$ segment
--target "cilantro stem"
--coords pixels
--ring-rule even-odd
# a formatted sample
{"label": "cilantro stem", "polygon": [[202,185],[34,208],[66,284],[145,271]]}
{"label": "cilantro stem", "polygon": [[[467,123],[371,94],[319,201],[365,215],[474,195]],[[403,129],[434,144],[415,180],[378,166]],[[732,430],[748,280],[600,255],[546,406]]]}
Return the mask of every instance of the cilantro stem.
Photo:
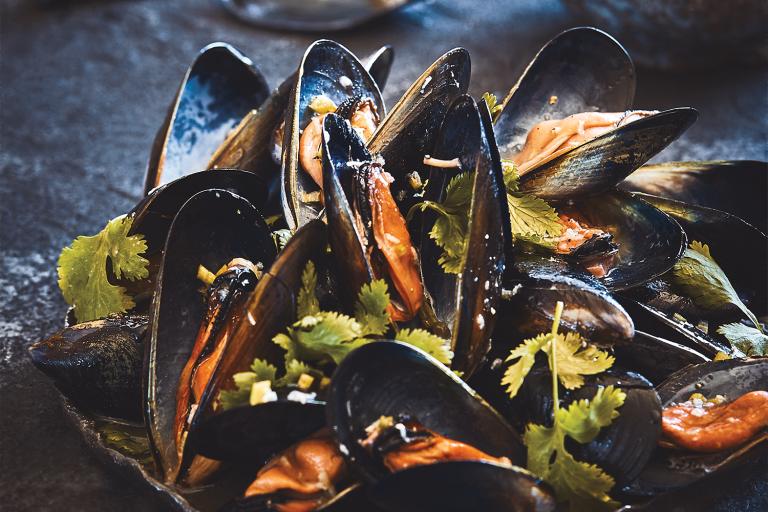
{"label": "cilantro stem", "polygon": [[557,336],[562,313],[565,304],[561,301],[557,301],[554,314],[554,319],[551,333],[550,350],[549,360],[552,377],[553,395],[553,412],[554,424],[556,424],[557,412],[559,408],[559,401],[558,378],[556,354],[556,348]]}

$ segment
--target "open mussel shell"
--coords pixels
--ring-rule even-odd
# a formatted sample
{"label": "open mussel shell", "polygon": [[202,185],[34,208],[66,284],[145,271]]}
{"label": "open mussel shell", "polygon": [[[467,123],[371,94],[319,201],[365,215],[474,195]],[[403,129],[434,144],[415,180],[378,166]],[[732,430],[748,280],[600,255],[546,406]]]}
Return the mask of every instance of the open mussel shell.
{"label": "open mussel shell", "polygon": [[213,43],[202,49],[187,71],[163,124],[157,133],[150,156],[145,182],[145,194],[159,185],[189,173],[206,169],[212,155],[225,139],[229,130],[235,127],[250,110],[258,107],[269,95],[270,90],[264,78],[249,59],[233,47],[225,43]]}
{"label": "open mussel shell", "polygon": [[367,145],[370,153],[382,155],[387,165],[387,171],[396,179],[391,188],[392,193],[404,209],[411,205],[407,199],[415,193],[407,184],[405,174],[422,169],[424,156],[432,150],[438,130],[449,107],[458,97],[467,92],[470,80],[471,64],[469,54],[464,48],[457,48],[449,51],[436,60],[408,89],[380,124]]}
{"label": "open mussel shell", "polygon": [[408,4],[414,0],[395,0],[384,2],[369,0],[350,2],[346,0],[334,0],[317,3],[308,3],[301,0],[283,0],[279,2],[266,2],[254,0],[217,0],[221,5],[235,17],[254,26],[271,29],[308,32],[325,32],[349,29],[391,12]]}
{"label": "open mussel shell", "polygon": [[365,428],[382,416],[406,414],[418,419],[425,427],[449,438],[466,443],[494,456],[508,456],[513,463],[523,464],[525,454],[519,436],[498,414],[450,370],[425,353],[406,344],[390,341],[377,341],[359,348],[344,359],[335,372],[330,386],[327,413],[328,421],[353,469],[370,484],[369,495],[376,503],[389,510],[467,510],[461,505],[469,503],[482,504],[482,510],[555,510],[554,497],[547,486],[523,469],[475,461],[441,463],[411,468],[392,474],[358,442],[366,437]]}
{"label": "open mussel shell", "polygon": [[[425,200],[442,202],[445,198],[446,189],[451,179],[463,172],[474,173],[471,197],[466,261],[458,274],[445,272],[438,262],[442,251],[428,235],[438,216],[433,212],[427,212],[422,218],[420,252],[425,286],[432,298],[432,305],[437,319],[449,327],[454,355],[452,367],[468,376],[479,366],[490,347],[490,342],[501,292],[501,280],[504,270],[505,244],[504,227],[508,218],[500,159],[496,150],[488,111],[484,104],[479,108],[471,97],[465,95],[456,100],[448,111],[438,134],[433,153],[434,158],[446,160],[458,158],[461,164],[460,169],[431,168],[425,193]],[[485,114],[485,123],[481,116],[482,110]]]}
{"label": "open mussel shell", "polygon": [[[254,358],[264,359],[274,365],[282,363],[284,351],[272,342],[273,338],[295,320],[297,295],[301,286],[301,275],[309,260],[318,262],[327,244],[325,224],[318,220],[309,223],[295,233],[246,300],[243,313],[233,328],[228,346],[211,378],[206,395],[212,399],[219,390],[231,387],[234,373],[247,371]],[[193,420],[188,442],[193,451],[198,450],[202,455],[219,460],[262,461],[324,426],[324,402],[312,399],[300,402],[291,400],[279,393],[278,401],[201,414],[197,420]]]}
{"label": "open mussel shell", "polygon": [[617,363],[621,367],[634,369],[655,384],[659,384],[675,372],[689,365],[699,364],[711,360],[707,356],[689,347],[636,329],[631,343],[617,345],[613,348]]}
{"label": "open mussel shell", "polygon": [[[274,147],[273,135],[285,117],[285,113],[297,76],[295,71],[277,87],[257,110],[251,110],[241,121],[217,150],[209,163],[209,168],[234,168],[243,169],[258,174],[271,183],[274,178],[279,175],[279,154],[276,162],[274,154],[280,150]],[[364,59],[362,63],[382,91],[390,72],[394,57],[394,52],[391,46],[386,45]]]}
{"label": "open mussel shell", "polygon": [[111,315],[106,318],[69,326],[28,347],[29,355],[36,367],[52,378],[59,390],[84,409],[99,414],[130,420],[140,420],[142,415],[141,382],[141,372],[143,356],[143,343],[148,321],[147,316],[127,315]]}
{"label": "open mussel shell", "polygon": [[598,227],[611,234],[618,250],[608,265],[608,273],[600,280],[610,290],[620,290],[633,287],[648,281],[669,271],[684,253],[687,243],[687,239],[685,233],[679,224],[667,214],[629,193],[614,191],[601,195],[563,204],[558,207],[559,212],[572,216],[592,227]]}
{"label": "open mussel shell", "polygon": [[[764,430],[749,441],[736,449],[709,454],[686,453],[681,451],[658,447],[654,456],[637,479],[624,489],[627,494],[647,496],[678,489],[745,461],[752,460],[747,455],[768,449],[768,433]],[[657,388],[663,406],[686,401],[694,393],[700,393],[707,397],[722,395],[729,400],[734,400],[748,392],[768,389],[768,358],[756,358],[752,359],[734,359],[722,361],[711,361],[682,369],[671,376]]]}
{"label": "open mussel shell", "polygon": [[[599,280],[564,261],[536,256],[518,255],[514,262],[514,270],[518,277],[506,280],[500,316],[505,319],[497,325],[501,332],[513,335],[533,336],[551,329],[553,318],[553,305],[558,301],[565,303],[560,323],[566,328],[578,332],[595,343],[608,344],[630,341],[635,333],[633,320]],[[499,341],[499,335],[495,333],[494,337]]]}
{"label": "open mussel shell", "polygon": [[603,31],[589,27],[578,27],[563,32],[547,43],[533,59],[504,101],[502,110],[495,122],[494,128],[501,156],[507,158],[521,150],[530,130],[538,123],[546,119],[561,119],[576,113],[591,111],[612,112],[622,112],[631,108],[635,91],[635,68],[625,49],[612,37]]}
{"label": "open mussel shell", "polygon": [[[691,241],[695,240],[707,244],[718,264],[724,271],[744,302],[760,316],[768,312],[768,298],[765,284],[768,280],[768,240],[765,233],[735,215],[722,211],[698,205],[641,193],[636,193],[637,197],[663,211],[676,220],[682,227]],[[740,247],[738,251],[731,250],[734,247]]]}
{"label": "open mussel shell", "polygon": [[743,219],[764,233],[768,233],[768,204],[765,200],[765,193],[768,188],[768,163],[759,161],[734,160],[732,161],[706,161],[672,162],[644,165],[625,179],[619,186],[623,190],[641,192],[686,203],[730,213]]}
{"label": "open mussel shell", "polygon": [[338,105],[354,97],[370,98],[374,103],[379,116],[383,118],[387,112],[378,87],[368,72],[353,54],[340,44],[329,40],[319,40],[312,44],[305,53],[298,71],[297,81],[291,95],[286,113],[283,154],[282,189],[285,216],[289,226],[293,230],[318,217],[321,207],[320,201],[314,202],[307,199],[308,194],[316,193],[319,189],[310,176],[302,169],[299,161],[300,135],[312,118],[313,112],[309,105],[314,97],[323,95]]}
{"label": "open mussel shell", "polygon": [[[150,440],[165,481],[174,482],[183,468],[183,447],[176,447],[176,430],[177,392],[182,371],[192,351],[200,325],[204,321],[206,304],[200,293],[201,283],[197,278],[198,265],[216,270],[234,258],[244,258],[268,267],[275,258],[276,248],[265,222],[253,205],[243,198],[225,190],[212,189],[203,191],[190,198],[178,212],[169,231],[150,315],[150,336],[145,358],[146,372],[146,406],[145,415]],[[197,415],[211,404],[212,392],[206,392],[199,404]]]}
{"label": "open mussel shell", "polygon": [[594,139],[588,141],[560,155],[547,160],[520,176],[520,189],[545,199],[567,199],[599,193],[613,188],[626,177],[665,148],[693,124],[698,116],[698,111],[687,106],[663,111],[624,125]]}

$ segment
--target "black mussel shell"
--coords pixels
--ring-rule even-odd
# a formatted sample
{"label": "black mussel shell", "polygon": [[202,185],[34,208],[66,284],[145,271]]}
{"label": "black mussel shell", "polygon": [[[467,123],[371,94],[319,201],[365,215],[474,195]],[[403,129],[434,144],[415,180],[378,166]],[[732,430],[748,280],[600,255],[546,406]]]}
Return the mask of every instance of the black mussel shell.
{"label": "black mussel shell", "polygon": [[665,148],[693,124],[698,117],[698,113],[694,108],[682,107],[660,112],[622,126],[576,147],[559,156],[541,163],[520,177],[520,189],[545,199],[567,199],[595,194],[612,189],[631,173]]}
{"label": "black mussel shell", "polygon": [[536,124],[546,119],[561,119],[573,114],[589,111],[622,112],[631,108],[635,91],[635,68],[625,49],[612,37],[603,31],[590,27],[579,27],[564,31],[546,44],[533,59],[506,98],[494,126],[501,156],[507,158],[521,150],[528,133]]}
{"label": "black mussel shell", "polygon": [[681,258],[686,248],[687,240],[685,233],[679,224],[667,214],[631,194],[616,191],[563,204],[557,208],[560,213],[570,215],[592,227],[601,228],[611,235],[611,244],[606,247],[612,254],[607,265],[607,274],[599,280],[610,290],[621,290],[639,285],[665,273]]}
{"label": "black mussel shell", "polygon": [[768,163],[758,161],[735,160],[731,161],[710,161],[668,162],[657,164],[644,165],[624,180],[619,186],[624,190],[641,192],[686,203],[730,213],[743,219],[764,233],[768,233],[768,204],[765,200],[765,194],[768,189]]}
{"label": "black mussel shell", "polygon": [[[283,361],[284,351],[271,340],[295,320],[297,296],[301,286],[301,275],[308,261],[319,262],[327,244],[325,224],[317,220],[307,224],[296,232],[246,300],[243,314],[234,326],[229,343],[205,391],[203,401],[213,403],[219,390],[232,387],[232,376],[238,372],[247,371],[256,357],[277,365]],[[192,420],[188,441],[191,451],[202,450],[202,454],[214,459],[259,461],[284,449],[300,439],[324,426],[324,402],[312,399],[304,403],[288,400],[281,390],[277,390],[279,401],[222,411],[206,411],[201,400],[200,413]]]}
{"label": "black mussel shell", "polygon": [[[764,453],[768,447],[768,433],[765,429],[747,443],[735,449],[711,454],[689,453],[659,447],[651,460],[637,479],[624,489],[627,494],[648,496],[681,488],[737,465],[754,460],[752,455],[759,452]],[[693,393],[700,393],[707,397],[723,394],[729,401],[734,400],[746,393],[758,390],[768,390],[768,358],[754,358],[752,359],[734,359],[722,361],[711,361],[684,368],[672,375],[657,388],[663,407],[688,400]]]}
{"label": "black mussel shell", "polygon": [[[174,482],[185,464],[177,453],[174,422],[176,411],[176,399],[180,375],[190,355],[198,331],[205,315],[205,302],[199,291],[201,284],[197,277],[198,265],[211,269],[217,269],[234,258],[245,258],[254,263],[260,262],[267,268],[275,258],[276,249],[265,221],[251,203],[229,191],[214,189],[200,192],[187,201],[176,216],[169,231],[150,315],[150,336],[145,358],[147,399],[145,413],[149,436],[165,481]],[[203,396],[196,416],[209,405]]]}
{"label": "black mussel shell", "polygon": [[505,320],[498,324],[506,335],[500,339],[499,333],[493,334],[498,343],[509,335],[533,336],[551,329],[555,303],[560,300],[565,304],[561,319],[562,327],[578,332],[597,344],[610,344],[628,341],[634,336],[634,324],[631,317],[609,292],[601,281],[576,267],[567,261],[533,255],[516,255],[512,271],[518,276],[505,280],[501,317]]}
{"label": "black mussel shell", "polygon": [[259,106],[269,95],[270,90],[264,78],[251,61],[235,48],[225,43],[214,43],[203,48],[188,69],[166,118],[156,136],[149,160],[145,182],[145,194],[159,185],[189,173],[206,169],[208,161],[227,136],[228,131],[236,126],[249,111]]}
{"label": "black mussel shell", "polygon": [[318,191],[318,187],[307,173],[301,167],[299,160],[299,145],[301,133],[309,123],[314,113],[308,106],[315,96],[324,95],[333,101],[337,106],[352,98],[370,98],[374,103],[380,118],[384,118],[386,111],[378,86],[368,72],[352,53],[340,44],[329,40],[319,40],[312,44],[307,50],[300,65],[296,84],[292,92],[286,113],[283,154],[282,189],[285,216],[290,228],[294,230],[318,216],[321,206],[306,199],[307,194]]}
{"label": "black mussel shell", "polygon": [[73,325],[29,346],[29,354],[34,364],[54,381],[61,392],[86,410],[99,414],[130,420],[139,420],[142,414],[141,381],[141,370],[144,350],[143,343],[148,321],[147,316],[127,315],[111,315],[103,319]]}
{"label": "black mussel shell", "polygon": [[703,354],[686,346],[636,329],[635,335],[631,343],[623,344],[614,346],[614,354],[618,365],[625,368],[631,368],[639,372],[653,383],[658,384],[675,372],[689,365],[702,363],[711,360]]}
{"label": "black mussel shell", "polygon": [[[665,212],[677,221],[685,231],[689,240],[702,242],[708,245],[714,258],[733,284],[742,299],[759,317],[768,312],[768,290],[765,285],[768,281],[768,238],[766,234],[735,215],[710,208],[645,194],[639,193],[636,196]],[[736,246],[740,250],[732,250]]]}
{"label": "black mussel shell", "polygon": [[432,151],[438,130],[449,107],[458,97],[467,92],[469,84],[471,67],[469,54],[464,48],[457,48],[447,52],[431,65],[408,89],[379,126],[368,143],[368,148],[371,153],[380,155],[385,159],[387,171],[396,179],[391,188],[393,195],[403,210],[407,210],[412,202],[414,191],[407,183],[406,174],[423,169],[423,157]]}
{"label": "black mussel shell", "polygon": [[370,482],[369,495],[373,501],[388,510],[467,510],[462,504],[473,503],[482,504],[482,510],[555,510],[554,496],[546,485],[524,469],[476,461],[438,463],[427,466],[415,467],[392,474],[358,442],[366,436],[365,428],[383,415],[398,416],[405,415],[417,418],[426,427],[450,438],[467,443],[491,455],[508,457],[514,462],[522,463],[524,451],[518,434],[486,403],[451,371],[426,354],[406,344],[390,341],[378,341],[359,348],[342,361],[332,379],[327,410],[328,421],[353,469],[365,480]]}
{"label": "black mussel shell", "polygon": [[[354,484],[342,490],[338,494],[315,510],[319,512],[382,512],[385,510],[380,508],[369,500],[368,496],[367,487],[360,484]],[[238,499],[223,508],[220,512],[277,512],[276,506],[285,502],[286,496],[274,495],[256,496]]]}
{"label": "black mussel shell", "polygon": [[461,96],[449,109],[438,134],[433,154],[435,158],[447,160],[458,158],[461,163],[461,170],[431,168],[425,195],[426,200],[443,201],[449,181],[463,171],[474,173],[470,209],[468,250],[464,266],[458,274],[446,273],[438,262],[442,251],[428,235],[437,218],[436,213],[428,212],[423,216],[420,250],[425,287],[432,297],[433,309],[438,320],[449,327],[454,354],[453,367],[468,376],[478,367],[490,347],[490,336],[493,331],[501,290],[501,281],[505,263],[505,227],[508,217],[501,165],[490,125],[490,116],[484,104],[479,109],[470,96]]}
{"label": "black mussel shell", "polygon": [[366,57],[361,59],[362,63],[376,83],[381,91],[383,91],[387,83],[395,56],[395,52],[392,46],[386,44],[373,53]]}
{"label": "black mussel shell", "polygon": [[359,442],[366,437],[365,429],[381,417],[406,415],[416,418],[427,428],[450,438],[467,443],[494,456],[507,456],[514,462],[522,463],[525,453],[519,436],[492,408],[452,372],[424,352],[400,342],[381,341],[367,344],[348,355],[337,368],[332,380],[328,395],[327,420],[353,467],[368,481],[376,481],[389,473]]}

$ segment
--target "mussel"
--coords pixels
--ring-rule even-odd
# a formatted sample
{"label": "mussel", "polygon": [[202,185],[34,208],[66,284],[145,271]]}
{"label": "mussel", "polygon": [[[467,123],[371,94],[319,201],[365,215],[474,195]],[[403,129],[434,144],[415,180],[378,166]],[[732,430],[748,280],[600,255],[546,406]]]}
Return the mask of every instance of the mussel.
{"label": "mussel", "polygon": [[148,321],[145,315],[111,315],[103,319],[73,325],[29,346],[29,354],[34,364],[53,379],[59,389],[76,404],[91,412],[131,420],[141,419],[141,373],[144,337]]}
{"label": "mussel", "polygon": [[[652,459],[639,476],[624,489],[626,494],[646,496],[681,488],[701,479],[715,475],[729,467],[749,460],[748,453],[763,450],[768,446],[768,431],[764,428],[739,446],[713,453],[692,453],[678,448],[658,447]],[[663,407],[687,401],[695,392],[707,400],[721,394],[728,401],[734,401],[750,391],[768,391],[768,360],[764,358],[739,360],[711,361],[684,368],[672,375],[657,388]]]}
{"label": "mussel", "polygon": [[[377,84],[356,57],[340,44],[327,40],[320,40],[312,44],[307,50],[300,65],[296,82],[288,103],[283,136],[282,194],[284,203],[284,214],[289,227],[296,229],[318,216],[322,201],[318,192],[322,185],[322,164],[320,158],[320,148],[322,141],[322,120],[327,113],[336,112],[346,118],[351,119],[366,138],[370,137],[380,121],[387,113]],[[318,196],[313,201],[312,194]]]}
{"label": "mussel", "polygon": [[[629,112],[627,116],[621,113],[630,109],[634,94],[635,83],[634,66],[623,48],[611,36],[593,28],[582,27],[568,30],[557,36],[541,49],[505,99],[494,126],[502,157],[516,162],[525,172],[521,174],[520,189],[546,199],[565,199],[602,192],[609,190],[673,141],[697,119],[696,110],[689,108],[672,109],[662,112]],[[531,147],[541,143],[534,139],[541,133],[548,142],[531,155]],[[520,161],[522,151],[526,154],[525,162]]]}
{"label": "mussel", "polygon": [[[193,453],[185,448],[189,433],[193,432],[200,418],[210,411],[217,389],[217,377],[229,354],[236,352],[232,347],[244,341],[231,337],[234,318],[227,314],[230,287],[244,292],[253,287],[256,276],[244,269],[233,274],[232,279],[221,282],[221,296],[211,296],[211,309],[207,308],[198,291],[201,284],[197,277],[200,265],[215,270],[236,258],[243,258],[253,265],[270,266],[275,257],[275,246],[265,222],[253,205],[243,198],[225,190],[212,189],[200,192],[187,201],[176,216],[170,228],[150,313],[150,333],[146,357],[146,404],[145,415],[150,440],[157,457],[159,469],[165,480],[172,483],[185,477],[193,483],[197,480],[186,473],[193,461]],[[212,376],[198,383],[194,382],[195,372],[184,371],[196,345],[206,369],[203,373]],[[210,325],[200,328],[208,310]]]}
{"label": "mussel", "polygon": [[202,49],[187,71],[166,117],[155,138],[148,164],[145,182],[145,194],[160,185],[189,173],[206,169],[211,156],[225,139],[229,131],[237,125],[247,112],[260,106],[269,95],[269,88],[263,76],[247,57],[229,44],[218,42],[209,45]]}
{"label": "mussel", "polygon": [[[503,419],[447,368],[419,350],[398,342],[380,341],[363,346],[352,353],[339,365],[332,379],[327,412],[329,424],[351,466],[368,484],[368,495],[372,501],[387,510],[465,510],[477,508],[481,510],[555,510],[555,499],[549,487],[524,469],[512,465],[523,461],[524,453],[519,436]],[[391,472],[380,457],[361,443],[370,435],[370,427],[383,417],[401,418],[402,414],[418,419],[421,426],[412,432],[417,436],[440,436],[457,443],[456,450],[465,450],[463,455],[451,455],[447,448],[443,461],[422,462]],[[397,449],[397,435],[389,440],[389,450]],[[507,457],[507,462],[491,462],[489,458]],[[480,461],[474,449],[484,453]]]}

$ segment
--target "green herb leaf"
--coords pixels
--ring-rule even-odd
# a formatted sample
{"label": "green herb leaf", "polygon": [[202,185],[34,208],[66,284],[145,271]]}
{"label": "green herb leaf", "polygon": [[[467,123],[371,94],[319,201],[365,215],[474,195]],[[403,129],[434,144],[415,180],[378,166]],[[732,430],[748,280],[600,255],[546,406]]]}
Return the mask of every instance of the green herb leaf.
{"label": "green herb leaf", "polygon": [[558,423],[565,433],[580,443],[585,444],[594,440],[601,428],[608,426],[613,420],[619,416],[618,410],[623,404],[626,398],[626,393],[612,386],[599,387],[594,397],[590,400],[583,399],[571,403],[567,409],[559,408],[558,413]]}
{"label": "green herb leaf", "polygon": [[382,335],[388,330],[390,318],[387,308],[390,302],[387,285],[384,280],[375,280],[368,285],[364,285],[360,290],[355,308],[355,319],[360,325],[365,336],[376,335]]}
{"label": "green herb leaf", "polygon": [[753,327],[745,325],[741,323],[732,323],[721,325],[716,331],[725,337],[730,343],[734,347],[738,349],[748,356],[764,356],[768,355],[768,335]]}
{"label": "green herb leaf", "polygon": [[534,364],[536,353],[549,343],[551,336],[548,334],[539,334],[537,337],[524,340],[522,344],[510,351],[509,355],[505,361],[509,362],[517,359],[518,361],[507,368],[503,376],[501,383],[503,386],[507,386],[507,392],[511,399],[515,397],[525,378]]}
{"label": "green herb leaf", "polygon": [[561,236],[563,230],[563,226],[556,211],[545,201],[537,197],[518,192],[508,193],[507,200],[510,216],[512,236],[536,236],[542,238]]}
{"label": "green herb leaf", "polygon": [[322,374],[307,364],[295,359],[286,362],[285,368],[286,372],[285,375],[278,380],[275,387],[282,387],[290,385],[297,384],[302,374],[306,374],[315,376],[322,375]]}
{"label": "green herb leaf", "polygon": [[110,284],[107,268],[109,258],[113,275],[117,279],[125,278],[131,281],[148,278],[148,260],[141,256],[148,249],[142,234],[128,235],[133,220],[123,215],[108,222],[104,229],[97,235],[87,237],[81,236],[75,239],[71,245],[63,249],[58,260],[58,283],[66,302],[74,307],[74,313],[79,323],[104,317],[111,313],[124,312],[134,307],[134,302],[123,287]]}
{"label": "green herb leaf", "polygon": [[[581,387],[584,382],[583,375],[592,375],[600,373],[611,367],[615,361],[614,357],[590,344],[577,333],[570,332],[564,335],[559,333],[556,345],[558,365],[558,377],[561,384],[567,389],[575,389]],[[549,354],[549,346],[545,346],[544,350]]]}
{"label": "green herb leaf", "polygon": [[277,248],[279,252],[284,248],[290,239],[293,235],[290,229],[279,229],[271,232],[271,234]]}
{"label": "green herb leaf", "polygon": [[292,327],[287,329],[288,334],[279,334],[272,340],[286,351],[286,360],[297,359],[316,362],[323,362],[329,359],[337,364],[352,350],[361,344],[355,340],[362,336],[362,330],[359,324],[353,318],[337,312],[319,312],[318,314],[306,316],[294,323]]}
{"label": "green herb leaf", "polygon": [[672,282],[683,294],[691,299],[698,306],[704,309],[715,311],[721,310],[729,304],[736,306],[755,326],[758,330],[763,331],[756,317],[741,300],[725,274],[712,257],[708,246],[697,241],[693,241],[683,256],[675,265],[672,272]]}
{"label": "green herb leaf", "polygon": [[503,179],[507,193],[510,193],[519,191],[519,174],[515,165],[511,160],[502,159],[502,163]]}
{"label": "green herb leaf", "polygon": [[429,354],[442,363],[449,366],[453,357],[453,353],[450,348],[450,342],[447,340],[421,329],[402,329],[396,335],[394,339],[414,346]]}
{"label": "green herb leaf", "polygon": [[297,302],[297,316],[300,318],[309,315],[314,315],[320,312],[319,302],[316,296],[317,277],[314,263],[310,259],[307,263],[302,273],[302,285],[299,291]]}
{"label": "green herb leaf", "polygon": [[491,116],[494,121],[503,108],[503,105],[498,103],[496,95],[489,92],[485,92],[482,96],[481,99],[485,101],[489,109]]}
{"label": "green herb leaf", "polygon": [[262,359],[256,358],[251,365],[251,372],[254,376],[253,380],[250,384],[261,381],[268,380],[271,382],[275,382],[277,369],[275,366]]}
{"label": "green herb leaf", "polygon": [[452,273],[457,274],[461,272],[466,254],[468,235],[469,220],[474,180],[474,173],[465,172],[457,175],[450,180],[446,188],[446,194],[443,202],[423,201],[413,206],[408,215],[409,220],[416,209],[423,211],[430,209],[439,215],[428,235],[444,250],[438,261],[446,273]]}

